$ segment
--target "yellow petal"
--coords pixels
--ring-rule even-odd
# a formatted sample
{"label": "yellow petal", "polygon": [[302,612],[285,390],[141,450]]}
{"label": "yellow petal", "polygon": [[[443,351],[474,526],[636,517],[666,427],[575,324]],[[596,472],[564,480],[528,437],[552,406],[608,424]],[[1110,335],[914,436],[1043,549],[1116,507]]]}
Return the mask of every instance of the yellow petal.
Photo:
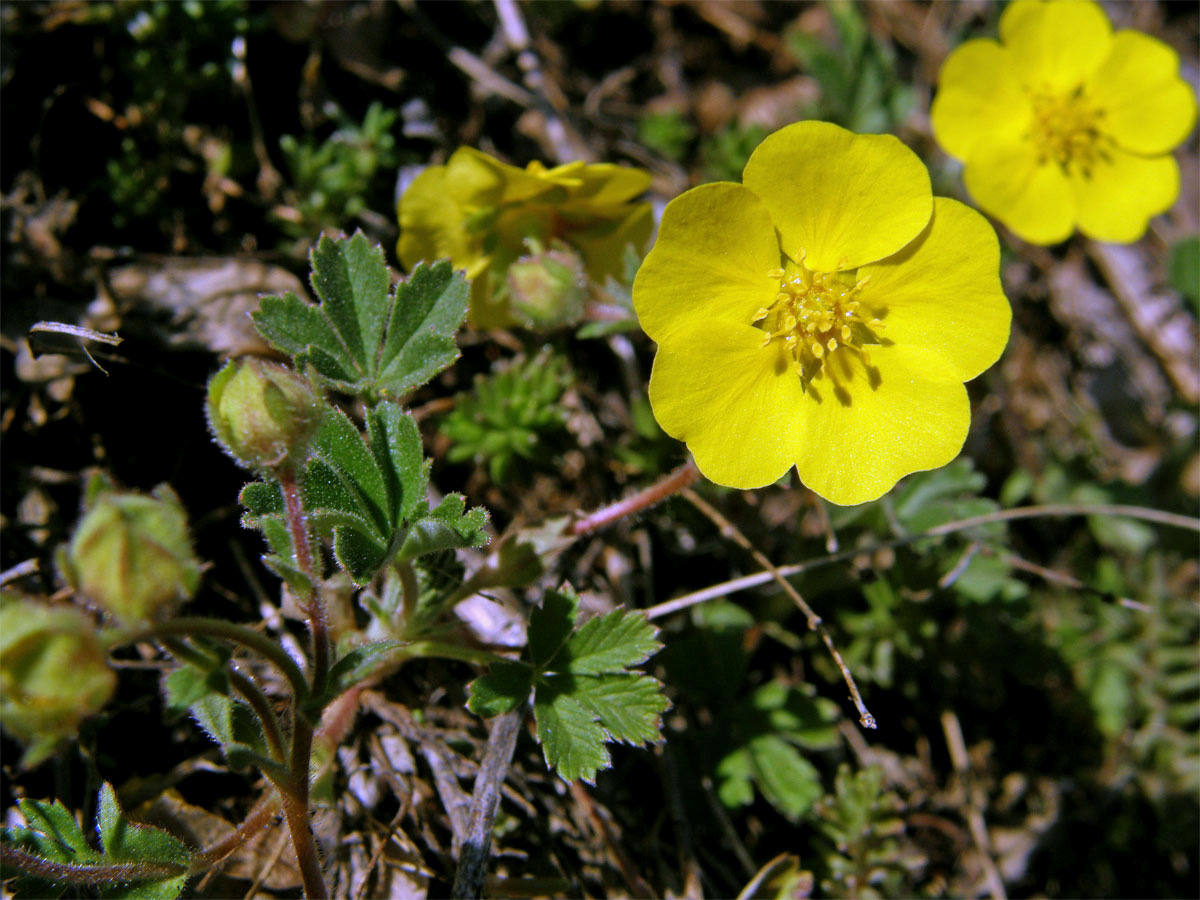
{"label": "yellow petal", "polygon": [[413,181],[399,202],[400,235],[397,254],[405,268],[410,269],[419,261],[449,257],[456,267],[469,267],[481,257],[477,241],[466,232],[463,223],[465,213],[448,194],[446,166],[431,166],[422,171]]}
{"label": "yellow petal", "polygon": [[[589,274],[602,285],[606,277],[622,278],[624,273],[624,256],[627,245],[631,245],[639,255],[644,249],[653,229],[653,211],[649,203],[636,203],[614,210],[599,210],[599,216],[604,223],[604,227],[598,228],[594,236],[586,230],[570,234],[570,243],[579,250],[585,261]],[[615,227],[609,227],[615,222]]]}
{"label": "yellow petal", "polygon": [[790,468],[797,454],[799,418],[803,397],[800,379],[792,368],[792,358],[779,340],[762,349],[762,331],[749,326],[700,319],[672,333],[668,341],[660,344],[651,375],[649,397],[656,419],[667,433],[687,443],[702,474],[718,484],[743,489],[761,487],[776,481]]}
{"label": "yellow petal", "polygon": [[1111,51],[1089,83],[1088,93],[1104,110],[1103,129],[1126,150],[1145,155],[1155,155],[1168,152],[1183,142],[1195,124],[1197,112],[1196,97],[1191,87],[1179,76],[1179,59],[1175,51],[1164,43],[1137,31],[1123,30],[1115,35]]}
{"label": "yellow petal", "polygon": [[[958,455],[969,429],[970,409],[967,394],[953,367],[932,351],[898,345],[871,349],[871,362],[877,376],[869,379],[859,359],[847,350],[827,359],[821,375],[813,379],[804,398],[800,451],[795,463],[802,483],[824,498],[840,505],[854,505],[879,498],[906,474],[943,466]],[[846,389],[840,391],[825,371],[831,366]]]}
{"label": "yellow petal", "polygon": [[813,270],[831,272],[839,268],[849,269],[890,256],[916,236],[930,220],[932,197],[928,172],[916,154],[891,135],[857,135],[830,123],[809,121],[792,124],[767,137],[753,153],[743,173],[743,183],[763,199],[778,230],[783,251],[796,260],[806,252],[805,266]]}
{"label": "yellow petal", "polygon": [[524,201],[556,189],[554,182],[541,177],[535,173],[506,164],[483,152],[470,147],[459,147],[446,164],[448,175],[447,186],[450,193],[461,201],[468,201],[476,207],[490,206]]}
{"label": "yellow petal", "polygon": [[1026,85],[1036,89],[1046,88],[1058,92],[1070,90],[1084,82],[1097,70],[1108,54],[1112,39],[1111,26],[1103,10],[1090,0],[1014,0],[1002,14],[999,25],[1002,40],[1011,57],[1014,74]]}
{"label": "yellow petal", "polygon": [[625,203],[647,190],[651,181],[650,173],[642,169],[605,163],[587,165],[580,174],[579,185],[570,191],[569,200],[573,203],[585,200],[589,203],[601,206]]}
{"label": "yellow petal", "polygon": [[964,183],[972,198],[979,207],[1002,222],[1021,238],[1032,243],[1047,245],[1065,240],[1072,233],[1075,223],[1075,199],[1067,178],[1056,163],[1039,164],[1037,150],[1031,142],[977,146],[964,169]]}
{"label": "yellow petal", "polygon": [[1009,338],[1011,311],[999,279],[1000,246],[992,226],[978,213],[956,200],[935,197],[933,218],[927,230],[899,253],[881,262],[859,269],[858,278],[870,277],[858,297],[864,306],[884,321],[886,338],[899,346],[922,348],[936,353],[953,367],[960,382],[976,377],[998,359]]}
{"label": "yellow petal", "polygon": [[1143,157],[1127,153],[1118,148],[1109,148],[1107,162],[1095,164],[1088,177],[1073,171],[1071,181],[1077,207],[1080,231],[1097,240],[1120,243],[1130,243],[1139,239],[1145,232],[1150,218],[1168,209],[1178,196],[1180,185],[1179,168],[1173,156]]}
{"label": "yellow petal", "polygon": [[938,92],[931,109],[931,121],[937,141],[949,155],[965,161],[978,142],[1013,141],[1028,130],[1034,111],[1026,93],[1012,73],[1011,63],[1002,47],[993,40],[978,39],[966,42],[951,53],[938,75]]}
{"label": "yellow petal", "polygon": [[772,303],[780,283],[766,274],[780,267],[781,258],[773,224],[765,206],[752,191],[736,184],[716,183],[693,188],[673,200],[664,211],[656,243],[638,271],[633,288],[633,304],[644,332],[661,344],[674,329],[693,321],[706,320],[748,325],[757,310]]}

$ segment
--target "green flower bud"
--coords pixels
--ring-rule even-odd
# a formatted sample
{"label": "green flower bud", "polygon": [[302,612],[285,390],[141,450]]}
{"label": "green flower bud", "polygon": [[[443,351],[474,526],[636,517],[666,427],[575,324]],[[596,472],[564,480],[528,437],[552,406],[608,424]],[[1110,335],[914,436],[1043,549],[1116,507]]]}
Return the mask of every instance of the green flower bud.
{"label": "green flower bud", "polygon": [[582,260],[574,253],[564,248],[540,252],[518,259],[508,268],[507,283],[513,315],[523,324],[530,328],[543,329],[572,324],[582,316],[586,291],[586,282]]}
{"label": "green flower bud", "polygon": [[229,361],[211,380],[208,387],[207,412],[210,427],[219,444],[241,465],[256,470],[295,466],[303,462],[306,447],[320,420],[324,409],[321,395],[309,379],[282,365],[253,357],[244,357]]}
{"label": "green flower bud", "polygon": [[80,611],[70,607],[53,607],[7,592],[0,594],[0,726],[27,746],[22,762],[25,767],[36,765],[51,754],[59,741],[76,733],[80,722],[104,706],[115,690],[116,676],[109,666],[90,620]]}
{"label": "green flower bud", "polygon": [[95,478],[89,486],[88,506],[68,545],[60,550],[57,561],[63,577],[73,589],[121,621],[138,622],[163,619],[196,592],[200,577],[200,567],[192,553],[185,510],[172,490],[162,484],[151,495],[115,491],[105,479]]}

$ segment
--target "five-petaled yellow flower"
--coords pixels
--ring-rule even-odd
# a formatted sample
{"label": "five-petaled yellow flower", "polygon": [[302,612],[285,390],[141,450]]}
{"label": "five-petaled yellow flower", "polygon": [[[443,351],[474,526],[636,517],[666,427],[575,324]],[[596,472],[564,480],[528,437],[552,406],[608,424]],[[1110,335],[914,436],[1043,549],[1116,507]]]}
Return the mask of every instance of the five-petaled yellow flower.
{"label": "five-petaled yellow flower", "polygon": [[713,482],[742,489],[772,484],[794,464],[804,485],[834,503],[852,505],[878,498],[907,473],[943,466],[959,453],[968,430],[971,409],[963,382],[979,375],[1000,356],[1009,335],[1010,309],[999,282],[999,243],[987,220],[958,201],[932,197],[928,172],[915,154],[892,136],[858,135],[824,122],[801,122],[771,135],[757,148],[744,170],[743,184],[717,183],[696,187],[670,202],[663,215],[658,238],[634,282],[634,305],[643,328],[659,345],[648,392],[655,416],[667,433],[687,443],[701,472]]}
{"label": "five-petaled yellow flower", "polygon": [[641,252],[650,236],[653,222],[650,204],[630,202],[649,187],[650,175],[643,170],[611,164],[571,163],[549,169],[535,160],[522,170],[472,148],[460,147],[445,165],[426,168],[411,184],[399,203],[400,235],[398,251],[402,264],[409,269],[423,259],[449,257],[453,265],[465,268],[472,281],[471,322],[481,329],[514,325],[503,284],[509,265],[529,251],[528,239],[545,248],[559,241],[578,251],[590,276],[602,282],[608,274],[620,278],[626,244]]}
{"label": "five-petaled yellow flower", "polygon": [[1086,235],[1107,242],[1132,242],[1143,236],[1150,218],[1170,207],[1179,193],[1179,168],[1169,152],[1188,136],[1197,117],[1193,90],[1180,78],[1177,53],[1161,42],[1131,29],[1114,33],[1103,10],[1093,2],[1016,0],[1004,10],[999,23],[1001,43],[986,38],[967,41],[949,56],[940,72],[938,93],[930,113],[935,135],[947,153],[965,162],[964,183],[974,201],[1028,242],[1048,245],[1068,238],[1076,226]]}

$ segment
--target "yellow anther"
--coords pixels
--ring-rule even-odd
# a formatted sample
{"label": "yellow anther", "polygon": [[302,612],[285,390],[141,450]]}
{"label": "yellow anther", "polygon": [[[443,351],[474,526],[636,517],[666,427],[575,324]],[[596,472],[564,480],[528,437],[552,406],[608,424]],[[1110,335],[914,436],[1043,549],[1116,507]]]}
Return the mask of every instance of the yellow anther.
{"label": "yellow anther", "polygon": [[872,318],[868,323],[869,327],[876,330],[881,330],[885,327],[883,322],[877,318]]}
{"label": "yellow anther", "polygon": [[865,348],[860,350],[860,355],[864,365],[869,366],[871,365],[870,356],[867,350]]}
{"label": "yellow anther", "polygon": [[760,348],[766,348],[774,337],[775,336],[767,332],[764,336],[761,342]]}
{"label": "yellow anther", "polygon": [[783,329],[789,332],[796,328],[797,320],[795,316],[789,313],[785,315],[783,322]]}
{"label": "yellow anther", "polygon": [[835,351],[838,347],[838,341],[834,338],[830,338],[828,341],[826,346],[831,353]]}
{"label": "yellow anther", "polygon": [[752,324],[756,323],[767,317],[769,313],[769,309],[764,307],[757,310],[752,318],[751,323]]}
{"label": "yellow anther", "polygon": [[771,270],[767,273],[767,277],[775,279],[780,279],[785,275],[785,270],[780,268]]}
{"label": "yellow anther", "polygon": [[840,330],[840,334],[843,342],[848,343],[851,337],[851,330],[848,325],[843,325]]}
{"label": "yellow anther", "polygon": [[819,360],[824,354],[824,347],[818,342],[813,342],[810,349],[813,355]]}
{"label": "yellow anther", "polygon": [[786,347],[790,350],[795,348],[798,342],[797,336],[793,334],[788,336],[785,340]]}

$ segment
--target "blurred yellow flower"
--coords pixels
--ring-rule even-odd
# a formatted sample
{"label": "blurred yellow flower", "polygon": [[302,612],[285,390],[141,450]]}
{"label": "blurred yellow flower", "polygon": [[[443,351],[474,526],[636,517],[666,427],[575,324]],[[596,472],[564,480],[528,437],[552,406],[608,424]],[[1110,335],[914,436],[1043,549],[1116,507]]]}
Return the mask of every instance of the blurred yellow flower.
{"label": "blurred yellow flower", "polygon": [[832,502],[851,506],[880,497],[907,473],[944,466],[958,454],[968,432],[970,413],[964,382],[980,374],[998,358],[1008,339],[1011,312],[999,282],[999,247],[994,231],[982,216],[957,201],[932,197],[928,174],[918,157],[892,136],[857,135],[826,122],[801,122],[771,135],[757,148],[744,170],[743,184],[715,183],[691,189],[667,205],[656,243],[635,279],[633,299],[643,329],[659,344],[648,391],[653,410],[665,432],[687,443],[701,472],[715,483],[747,489],[773,483],[794,464],[804,485]]}
{"label": "blurred yellow flower", "polygon": [[590,276],[598,280],[622,275],[624,250],[629,243],[640,253],[650,236],[653,222],[650,204],[630,202],[649,187],[649,172],[613,164],[571,163],[549,169],[536,160],[521,170],[474,149],[462,146],[445,165],[428,167],[413,181],[399,202],[400,237],[397,251],[403,265],[410,269],[420,260],[448,257],[455,266],[465,268],[472,281],[471,322],[481,328],[502,327],[513,324],[504,282],[510,263],[530,252],[527,240],[542,248],[561,241],[579,253]]}
{"label": "blurred yellow flower", "polygon": [[974,201],[1026,241],[1049,245],[1068,238],[1076,226],[1089,237],[1112,242],[1132,242],[1143,236],[1150,218],[1170,207],[1179,193],[1179,169],[1170,152],[1186,138],[1195,123],[1197,107],[1192,89],[1180,78],[1178,55],[1164,43],[1134,30],[1113,31],[1104,11],[1094,2],[1014,0],[1000,17],[1000,43],[986,38],[968,41],[951,53],[940,71],[938,93],[930,112],[935,136],[947,153],[965,162],[964,183]]}

